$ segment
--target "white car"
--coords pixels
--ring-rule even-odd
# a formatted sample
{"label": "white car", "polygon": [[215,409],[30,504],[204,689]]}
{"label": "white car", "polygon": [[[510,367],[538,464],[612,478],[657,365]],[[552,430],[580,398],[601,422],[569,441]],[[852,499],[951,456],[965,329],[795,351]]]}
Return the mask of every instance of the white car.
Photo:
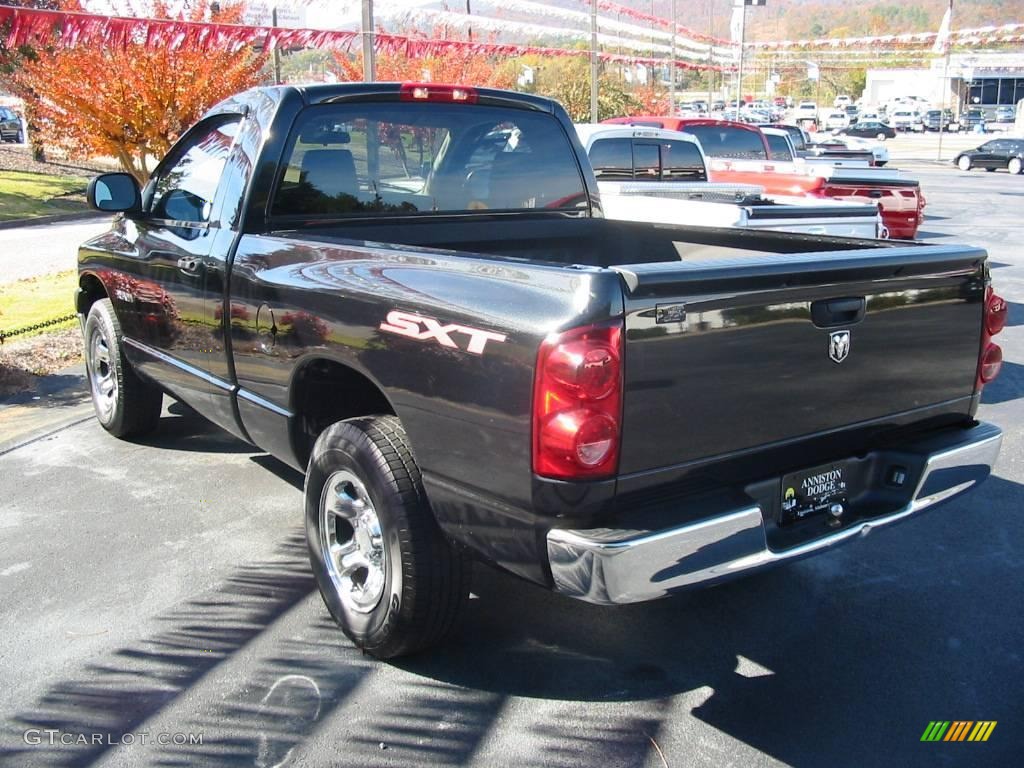
{"label": "white car", "polygon": [[818,108],[815,102],[806,101],[799,104],[796,110],[796,119],[810,118],[817,119]]}
{"label": "white car", "polygon": [[847,95],[838,95],[834,102],[834,108],[844,108],[852,103],[851,98]]}
{"label": "white car", "polygon": [[880,167],[885,165],[889,160],[889,150],[882,144],[875,140],[868,139],[840,134],[834,134],[828,138],[829,143],[838,143],[850,149],[859,149],[871,151],[874,156],[875,165]]}
{"label": "white car", "polygon": [[843,111],[832,111],[827,116],[825,120],[824,127],[825,130],[836,130],[848,127],[849,125],[849,116]]}

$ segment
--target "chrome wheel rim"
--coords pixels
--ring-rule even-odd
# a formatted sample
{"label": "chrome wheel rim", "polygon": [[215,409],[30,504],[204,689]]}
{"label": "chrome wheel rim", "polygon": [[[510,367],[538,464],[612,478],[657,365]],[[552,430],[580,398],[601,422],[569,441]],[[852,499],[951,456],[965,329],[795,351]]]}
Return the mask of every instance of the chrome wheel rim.
{"label": "chrome wheel rim", "polygon": [[111,352],[106,339],[99,328],[95,328],[92,332],[89,342],[89,372],[92,389],[93,400],[100,415],[103,420],[108,420],[115,408],[118,394],[117,379],[111,361]]}
{"label": "chrome wheel rim", "polygon": [[320,502],[320,541],[323,558],[335,590],[345,608],[356,613],[369,613],[379,604],[384,592],[387,574],[387,562],[383,534],[377,513],[363,483],[352,472],[341,470],[331,474],[325,483]]}

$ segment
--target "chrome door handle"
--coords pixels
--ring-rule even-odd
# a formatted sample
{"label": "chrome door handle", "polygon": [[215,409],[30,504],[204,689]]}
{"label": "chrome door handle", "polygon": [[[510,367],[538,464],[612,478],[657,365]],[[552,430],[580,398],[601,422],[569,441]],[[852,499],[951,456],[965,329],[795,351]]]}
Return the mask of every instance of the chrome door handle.
{"label": "chrome door handle", "polygon": [[199,273],[200,261],[197,257],[184,257],[178,259],[177,264],[179,270],[188,275],[195,275]]}

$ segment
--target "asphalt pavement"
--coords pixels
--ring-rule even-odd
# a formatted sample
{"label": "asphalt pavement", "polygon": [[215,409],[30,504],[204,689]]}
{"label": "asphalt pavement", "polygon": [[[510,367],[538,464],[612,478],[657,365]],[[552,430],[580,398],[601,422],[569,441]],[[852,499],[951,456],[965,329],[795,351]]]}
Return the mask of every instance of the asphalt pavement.
{"label": "asphalt pavement", "polygon": [[86,218],[65,222],[21,227],[13,229],[0,229],[0,284],[33,277],[74,269],[77,263],[76,255],[79,244],[109,229],[109,222],[102,219]]}
{"label": "asphalt pavement", "polygon": [[[923,237],[988,247],[998,291],[1011,302],[1010,325],[1000,338],[1006,359],[1001,377],[985,390],[981,417],[1002,426],[1007,436],[996,474],[980,488],[932,512],[829,553],[717,588],[641,605],[605,608],[574,602],[479,566],[467,620],[450,644],[428,655],[390,664],[362,657],[331,624],[308,572],[301,530],[301,476],[170,403],[157,436],[135,444],[111,439],[89,418],[86,404],[70,404],[64,424],[50,423],[0,450],[0,762],[6,765],[501,766],[1018,766],[1024,743],[1024,658],[1024,432],[1024,258],[1019,249],[1024,177],[957,171],[923,163],[906,165],[922,180],[928,205]],[[921,735],[932,720],[997,720],[987,743],[921,743]]]}

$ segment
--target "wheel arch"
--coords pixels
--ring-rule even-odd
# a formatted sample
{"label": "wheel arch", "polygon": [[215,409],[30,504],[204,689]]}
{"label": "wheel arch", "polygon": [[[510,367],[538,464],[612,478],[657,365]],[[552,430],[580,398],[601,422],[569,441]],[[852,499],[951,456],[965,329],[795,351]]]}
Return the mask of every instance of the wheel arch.
{"label": "wheel arch", "polygon": [[334,357],[326,355],[313,355],[301,361],[293,371],[289,384],[289,409],[293,416],[289,436],[292,451],[301,466],[305,466],[311,454],[313,445],[320,434],[333,423],[354,417],[386,414],[398,416],[397,410],[381,384],[370,374]]}
{"label": "wheel arch", "polygon": [[93,273],[87,272],[80,275],[78,289],[76,295],[76,311],[83,317],[87,316],[94,302],[110,297],[102,281]]}

